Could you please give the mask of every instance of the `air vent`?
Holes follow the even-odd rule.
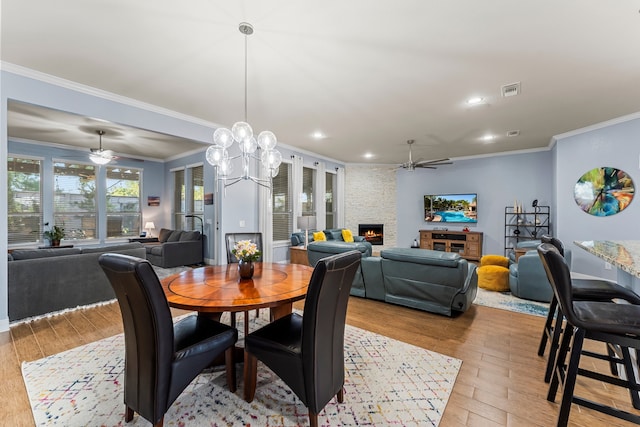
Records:
[[[513,137],[521,135],[519,130],[510,130],[512,131],[508,131],[506,135],[509,137]]]
[[[515,82],[517,83],[508,84],[501,87],[501,93],[503,97],[509,97],[519,95],[521,91],[520,82]]]

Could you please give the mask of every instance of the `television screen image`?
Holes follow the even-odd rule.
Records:
[[[467,194],[450,194],[428,195],[424,195],[424,213],[426,222],[451,223],[477,223],[477,194],[473,193]]]

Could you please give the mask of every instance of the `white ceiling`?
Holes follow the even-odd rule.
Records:
[[[308,2],[291,0],[249,1],[197,0],[179,2],[172,0],[121,0],[99,1],[75,0],[2,0],[1,60],[226,126],[244,118],[244,37],[238,30],[239,22],[251,22],[256,32],[248,38],[248,121],[257,131],[271,129],[283,143],[347,162],[402,163],[408,159],[407,139],[415,139],[414,159],[472,156],[498,152],[548,147],[552,136],[640,111],[640,0],[448,0],[364,0]],[[9,112],[9,135],[29,139],[53,141],[52,124],[63,119],[38,110],[28,117],[29,109]],[[184,150],[179,143],[167,143],[168,151],[162,153],[149,133],[135,142],[112,148],[107,134],[103,142],[107,149],[139,157],[149,153],[148,143],[156,144],[157,156],[171,157],[171,146]],[[80,121],[61,126],[70,133],[79,132],[85,142],[94,124]],[[501,98],[500,86],[521,81],[521,95]],[[464,101],[473,96],[485,97],[486,105],[469,108]],[[326,139],[313,140],[311,133],[318,130],[326,134]],[[498,136],[491,144],[480,139],[488,133]],[[505,136],[511,130],[520,130],[518,137]],[[123,135],[129,130],[115,127]],[[44,130],[37,125],[42,118]]]

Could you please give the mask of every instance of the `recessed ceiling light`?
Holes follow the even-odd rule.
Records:
[[[484,98],[480,97],[473,97],[471,98],[470,98],[466,101],[468,105],[476,105],[481,104],[484,102]]]
[[[490,142],[494,140],[496,136],[489,134],[482,136],[481,139],[482,141],[486,142]]]
[[[326,136],[323,132],[319,131],[314,131],[311,136],[315,139],[318,140],[326,138]]]
[[[375,157],[374,154],[373,154],[369,152],[366,153],[362,156],[367,159],[371,159],[371,158]]]

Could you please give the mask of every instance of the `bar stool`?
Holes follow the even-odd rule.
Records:
[[[572,296],[575,301],[592,301],[609,302],[615,299],[625,300],[632,304],[640,305],[640,296],[631,290],[610,281],[599,279],[571,279]],[[553,294],[539,346],[538,355],[543,357],[548,340],[550,343],[550,347],[544,379],[546,383],[550,381],[560,340],[564,317],[555,294]],[[553,245],[564,258],[564,244],[558,239],[546,234],[541,236],[541,242]],[[617,365],[611,364],[611,374],[617,375]],[[607,345],[607,353],[612,357],[613,349]]]
[[[559,385],[563,384],[562,400],[557,421],[557,426],[567,426],[571,405],[573,403],[631,422],[640,423],[640,415],[635,414],[596,402],[574,395],[576,379],[580,375],[629,389],[632,402],[637,403],[640,386],[637,382],[629,349],[640,349],[640,306],[610,302],[574,301],[570,272],[564,258],[554,246],[548,243],[543,243],[537,249],[546,273],[567,323],[563,333],[547,397],[548,401],[554,402]],[[597,357],[624,366],[624,379],[607,375],[584,368],[579,368],[581,355]],[[621,350],[621,358],[615,354],[611,357],[591,354],[583,351],[583,345],[585,338],[609,344],[618,345]]]

